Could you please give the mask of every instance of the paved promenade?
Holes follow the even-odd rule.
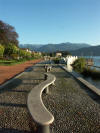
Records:
[[[35,66],[26,72],[22,76],[17,79],[16,79],[11,83],[5,87],[0,90],[0,133],[31,133],[32,128],[34,128],[34,125],[32,125],[32,121],[30,117],[28,112],[26,103],[27,101],[27,96],[30,90],[34,88],[34,86],[35,86],[44,80],[44,77],[43,73],[45,72],[43,67],[40,67],[40,65],[36,65],[38,66]]]
[[[54,115],[55,119],[54,123],[51,126],[51,132],[54,133],[100,133],[100,98],[87,89],[76,81],[73,77],[69,75],[63,70],[55,65],[52,70],[51,73],[55,75],[57,79],[55,83],[55,86],[50,87],[50,91],[49,95],[43,94],[43,101],[45,105],[52,114]],[[29,115],[27,108],[26,102],[28,93],[32,89],[38,84],[44,80],[44,74],[45,72],[43,67],[42,64],[37,64],[39,65],[34,66],[23,75],[5,87],[0,90],[0,133],[32,133],[32,129],[35,128],[34,123],[32,126],[32,121]]]
[[[82,85],[78,83],[77,82],[74,78],[67,73],[65,71],[58,67],[53,67],[53,69],[51,73],[55,75],[56,77],[55,87],[50,88],[50,94],[48,95],[43,95],[43,100],[45,104],[45,105],[52,114],[54,115],[55,119],[54,123],[51,126],[52,133],[100,133],[100,97],[99,97],[90,91]]]

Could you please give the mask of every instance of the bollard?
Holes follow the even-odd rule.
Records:
[[[48,72],[48,68],[46,68],[46,72]]]
[[[37,133],[50,133],[49,125],[39,125],[37,131]]]
[[[44,90],[47,95],[49,92],[49,87],[48,87]]]
[[[48,77],[46,73],[44,76],[45,81],[46,79],[47,81],[47,77]]]

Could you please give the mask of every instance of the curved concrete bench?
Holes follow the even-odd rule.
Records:
[[[38,127],[38,132],[41,133],[47,133],[51,132],[49,130],[49,126],[54,120],[54,118],[52,114],[47,110],[42,101],[42,92],[47,88],[48,88],[49,85],[54,84],[54,83],[56,79],[56,77],[51,74],[45,74],[45,78],[48,80],[46,80],[35,87],[33,88],[35,89],[32,89],[28,96],[27,105],[30,113],[34,121],[37,123]]]

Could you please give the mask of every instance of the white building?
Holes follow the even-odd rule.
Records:
[[[65,64],[70,65],[74,63],[74,61],[78,59],[78,57],[76,56],[68,56],[66,57],[62,57],[60,63],[67,63]]]
[[[62,53],[56,53],[56,57],[61,57],[62,55]]]

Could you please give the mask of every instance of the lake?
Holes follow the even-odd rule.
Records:
[[[92,58],[94,62],[94,66],[100,67],[100,56],[83,56],[81,57],[88,58]]]

